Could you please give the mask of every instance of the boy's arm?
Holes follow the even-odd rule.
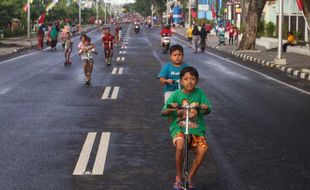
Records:
[[[170,84],[173,84],[173,80],[171,79],[166,79],[162,77],[159,78],[160,83],[164,85],[168,84],[172,85]]]
[[[201,104],[200,107],[201,108],[200,113],[204,115],[206,115],[210,113],[211,111],[212,110],[208,108],[210,107],[206,104]]]
[[[200,106],[201,108],[200,113],[204,115],[206,115],[210,113],[211,113],[211,107],[212,107],[210,102],[207,97],[204,91],[202,91],[201,98]]]
[[[172,104],[166,104],[162,112],[162,116],[168,116],[173,112],[177,110],[177,108],[178,104],[176,103],[170,103]],[[169,107],[167,106],[169,105]]]

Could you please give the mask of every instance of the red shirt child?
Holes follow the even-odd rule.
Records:
[[[105,49],[113,49],[115,38],[110,32],[111,31],[107,31],[106,35],[105,33],[103,37],[102,36],[102,41]]]

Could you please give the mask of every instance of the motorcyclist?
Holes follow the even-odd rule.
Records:
[[[166,35],[167,36],[171,36],[172,34],[172,32],[169,25],[167,24],[165,24],[164,28],[161,30],[160,35],[162,36]]]

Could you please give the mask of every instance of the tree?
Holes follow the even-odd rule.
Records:
[[[246,6],[241,8],[244,9],[248,9],[242,14],[246,14],[242,16],[245,20],[245,22],[243,22],[244,31],[242,39],[239,46],[238,50],[247,50],[254,49],[255,47],[256,38],[258,29],[258,27],[263,10],[267,0],[244,0],[244,1],[243,5]]]

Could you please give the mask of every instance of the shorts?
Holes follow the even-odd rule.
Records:
[[[164,98],[164,103],[166,103],[168,99],[173,92],[174,91],[167,91],[166,93],[165,91]]]
[[[193,149],[201,148],[208,149],[208,145],[205,138],[206,137],[194,135],[189,135],[188,137],[188,141],[190,149],[195,150]],[[184,133],[181,132],[179,133],[173,138],[173,142],[174,146],[176,146],[176,142],[179,140],[183,140],[185,136]]]
[[[90,64],[94,64],[94,60],[92,59],[83,59],[82,62],[83,60],[83,64],[90,63]]]

